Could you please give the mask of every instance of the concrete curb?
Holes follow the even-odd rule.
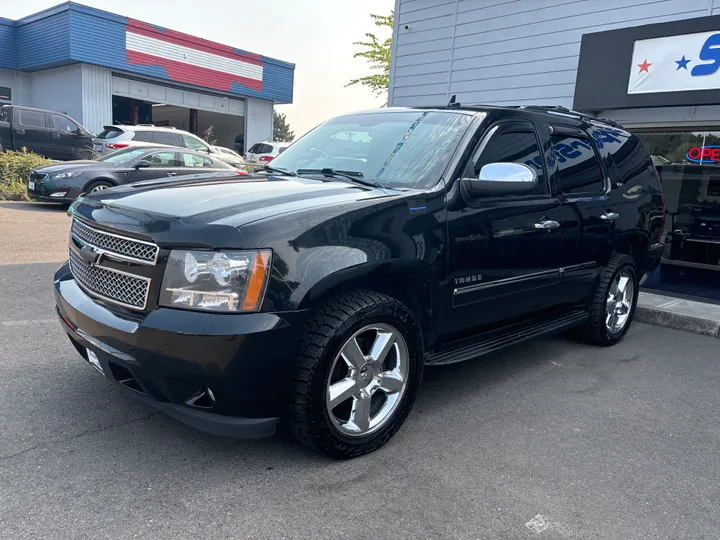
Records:
[[[639,298],[635,318],[639,322],[677,329],[702,335],[720,338],[720,306],[699,302],[669,297],[646,292],[642,292]]]

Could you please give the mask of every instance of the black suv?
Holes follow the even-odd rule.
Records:
[[[659,262],[665,209],[656,170],[638,138],[611,123],[560,108],[452,107],[432,109],[393,108],[337,117],[312,130],[259,173],[241,178],[176,180],[123,186],[77,200],[73,205],[69,260],[54,276],[58,316],[79,353],[115,384],[183,422],[215,434],[239,437],[271,436],[281,418],[302,442],[339,459],[374,451],[391,438],[405,420],[413,404],[425,366],[465,361],[534,337],[575,327],[594,344],[605,346],[621,341],[633,318],[640,282]]]

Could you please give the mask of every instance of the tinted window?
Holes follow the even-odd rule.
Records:
[[[57,130],[63,131],[67,133],[75,133],[78,129],[78,125],[72,121],[65,117],[59,115],[53,114],[53,119],[54,129]]]
[[[20,109],[20,124],[31,127],[45,127],[45,115],[43,112],[33,111],[25,109]]]
[[[157,144],[164,144],[174,146],[180,146],[181,144],[179,135],[175,133],[163,132],[155,132],[154,135],[153,142]]]
[[[255,143],[257,144],[252,145],[248,151],[250,153],[256,154],[254,153],[260,153],[259,150],[262,146],[263,145],[259,143]]]
[[[0,121],[4,122],[8,122],[9,120],[8,115],[9,117],[9,110],[11,110],[7,107],[0,107]]]
[[[134,141],[145,142],[149,142],[147,143],[153,142],[153,132],[147,131],[136,131],[131,139]]]
[[[158,152],[148,155],[145,159],[149,162],[151,167],[174,167],[178,166],[175,160],[175,152],[171,151],[166,151],[164,152]]]
[[[96,138],[103,139],[111,139],[115,138],[119,136],[123,133],[122,130],[110,128],[105,128]]]
[[[183,153],[182,156],[183,166],[186,167],[198,168],[199,167],[208,167],[212,166],[212,162],[209,158],[202,156],[187,153]]]
[[[281,154],[288,148],[286,147],[280,147],[279,150],[279,154]]]
[[[541,194],[546,192],[545,180],[542,166],[542,162],[536,137],[534,132],[526,131],[514,131],[502,133],[494,133],[487,142],[481,142],[475,154],[464,171],[463,176],[467,178],[478,178],[481,170],[484,165],[492,163],[516,163],[525,164],[535,171],[538,177],[538,185],[535,193]]]
[[[198,139],[194,137],[187,135],[183,135],[182,137],[184,144],[184,146],[190,149],[198,151],[209,151],[208,146]]]
[[[553,148],[553,157],[557,164],[556,176],[558,188],[562,193],[572,195],[587,193],[596,193],[603,192],[605,185],[604,176],[597,156],[589,138],[570,136],[552,136]]]

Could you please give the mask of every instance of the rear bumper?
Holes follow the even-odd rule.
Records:
[[[75,348],[87,362],[87,350],[94,352],[108,379],[134,397],[194,428],[216,435],[239,438],[256,438],[272,435],[288,398],[289,384],[294,373],[298,340],[306,312],[224,315],[158,308],[141,318],[104,306],[86,295],[71,277],[65,265],[55,274],[54,289],[58,315]]]

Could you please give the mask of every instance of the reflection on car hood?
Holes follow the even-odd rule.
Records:
[[[276,215],[321,207],[396,196],[402,193],[388,189],[373,189],[338,181],[325,182],[304,178],[250,176],[233,176],[222,178],[181,180],[163,180],[127,185],[93,195],[86,199],[89,206],[98,201],[109,210],[116,212],[131,212],[145,215],[162,216],[186,223],[199,224],[220,224],[237,226]]]

